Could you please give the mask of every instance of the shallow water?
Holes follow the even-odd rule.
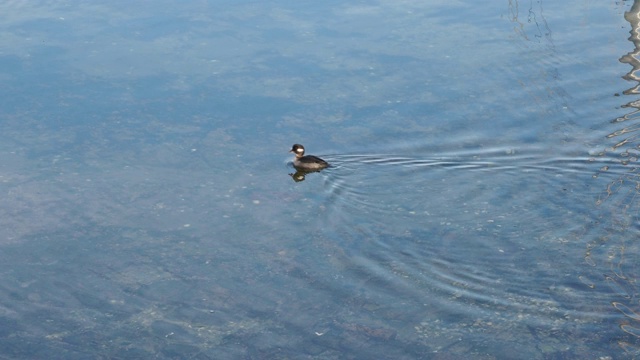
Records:
[[[13,1],[1,4],[0,60],[2,139],[0,143],[0,265],[0,358],[37,358],[458,359],[635,358],[639,353],[638,276],[637,133],[637,38],[639,3],[595,3],[579,0],[566,2],[378,2],[310,4],[213,2],[96,5],[84,3]],[[332,163],[328,170],[296,176],[287,152],[295,142]]]

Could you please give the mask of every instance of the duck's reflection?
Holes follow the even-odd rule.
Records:
[[[296,182],[300,182],[305,180],[306,175],[310,174],[311,173],[320,172],[320,170],[308,171],[298,170],[297,169],[295,173],[289,173],[289,176]]]

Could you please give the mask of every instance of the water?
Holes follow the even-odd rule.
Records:
[[[1,81],[0,204],[0,357],[6,359],[43,358],[352,359],[477,359],[636,358],[639,353],[638,276],[637,131],[637,4],[629,1],[596,3],[577,0],[559,3],[524,1],[477,2],[421,1],[304,4],[236,2],[157,2],[153,4],[10,1],[0,5],[0,77]],[[296,175],[287,152],[296,142],[333,164],[322,172]]]

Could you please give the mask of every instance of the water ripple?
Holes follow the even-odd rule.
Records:
[[[545,157],[538,154],[510,154],[502,150],[493,150],[478,154],[460,154],[450,155],[444,154],[436,158],[418,158],[385,154],[367,155],[331,155],[332,164],[336,167],[354,169],[358,167],[368,165],[397,166],[421,168],[425,167],[429,168],[436,167],[441,168],[481,170],[504,170],[508,169],[533,170],[552,170],[560,172],[570,172],[593,173],[594,164],[604,167],[612,165],[619,164],[619,160],[612,157],[564,156]]]
[[[550,156],[540,148],[514,152],[501,149],[443,154],[435,158],[386,154],[350,154],[328,156],[334,167],[325,172],[324,225],[323,234],[346,252],[341,266],[347,269],[344,281],[356,288],[374,292],[368,296],[383,298],[395,294],[417,309],[424,306],[447,309],[446,314],[465,314],[465,318],[479,318],[484,327],[487,322],[509,328],[520,322],[535,326],[555,327],[568,321],[581,322],[609,318],[595,307],[575,305],[589,288],[575,276],[566,276],[575,272],[573,261],[567,261],[568,254],[580,254],[582,245],[573,239],[573,224],[583,223],[595,205],[593,199],[584,196],[585,191],[579,184],[603,181],[599,177],[616,176],[614,171],[599,170],[613,164],[613,159],[557,154]]]

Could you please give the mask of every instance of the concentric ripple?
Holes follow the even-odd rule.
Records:
[[[494,336],[510,331],[558,331],[572,323],[598,323],[611,320],[609,315],[599,310],[602,304],[578,301],[594,294],[581,280],[579,267],[583,262],[584,241],[576,236],[576,224],[589,223],[598,193],[613,174],[596,170],[608,166],[612,160],[559,154],[549,157],[542,149],[527,148],[509,152],[502,149],[491,149],[477,153],[456,153],[427,158],[391,155],[335,155],[330,159],[334,167],[325,172],[326,191],[323,233],[325,238],[343,251],[340,263],[344,286],[382,303],[403,304],[403,314],[414,314],[417,332],[425,336],[430,332],[468,333],[474,327]],[[582,184],[593,184],[593,196],[584,196],[590,192]]]

